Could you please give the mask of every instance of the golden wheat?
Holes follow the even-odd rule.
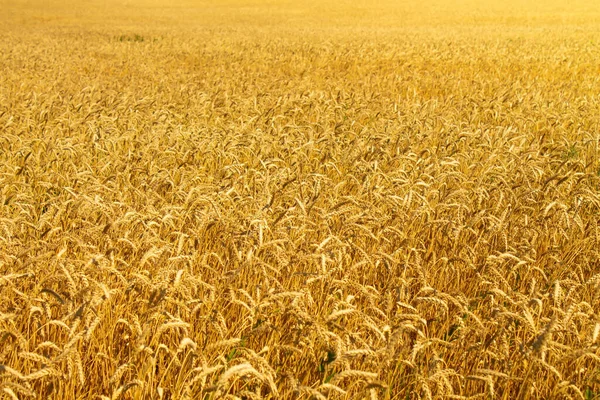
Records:
[[[425,0],[417,3],[386,0],[375,2],[301,0],[296,2],[151,0],[91,2],[60,1],[0,2],[0,252],[0,398],[203,399],[353,399],[598,398],[600,394],[600,82],[598,70],[600,6],[589,0],[559,1]]]

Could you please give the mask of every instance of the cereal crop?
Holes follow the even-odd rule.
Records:
[[[600,389],[600,5],[597,1],[470,0],[374,1],[198,0],[0,1],[0,399],[599,399]]]

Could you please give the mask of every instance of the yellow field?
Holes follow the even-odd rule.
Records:
[[[463,399],[600,398],[600,2],[579,0],[264,1],[254,0],[202,1],[164,0],[0,1],[0,399]]]

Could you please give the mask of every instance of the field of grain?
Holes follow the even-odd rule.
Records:
[[[369,1],[162,0],[0,1],[0,399],[475,399],[600,399],[600,3],[593,1],[473,0]]]

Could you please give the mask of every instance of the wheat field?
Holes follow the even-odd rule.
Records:
[[[599,399],[600,391],[600,3],[593,1],[476,0],[366,1],[172,0],[0,1],[0,399]]]

